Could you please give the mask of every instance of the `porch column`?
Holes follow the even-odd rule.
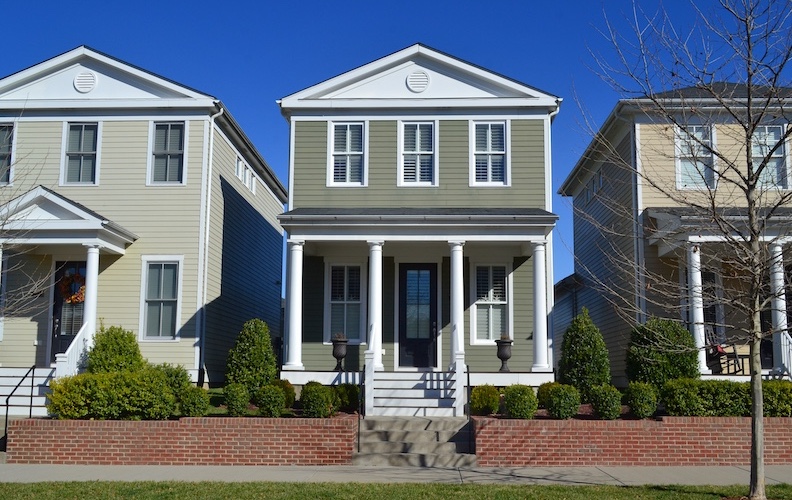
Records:
[[[548,336],[547,323],[548,319],[546,283],[547,279],[546,260],[546,241],[533,243],[533,296],[534,303],[533,318],[533,354],[534,362],[531,371],[542,372],[550,371],[548,356]]]
[[[382,251],[383,241],[368,241],[369,247],[369,276],[368,333],[369,348],[373,353],[373,359],[374,369],[380,371],[384,370],[382,344]]]
[[[86,245],[87,249],[86,268],[85,287],[83,316],[83,323],[86,327],[86,344],[89,349],[93,346],[93,339],[96,329],[97,304],[98,300],[98,280],[99,258],[99,245]]]
[[[688,279],[689,288],[690,320],[695,344],[698,351],[698,360],[700,373],[705,374],[711,373],[706,362],[704,317],[703,296],[702,276],[701,269],[700,246],[695,244],[688,244],[687,249]]]
[[[771,260],[770,264],[771,268],[772,320],[773,336],[772,334],[773,348],[774,370],[782,372],[787,371],[792,367],[786,366],[788,360],[784,359],[785,350],[788,356],[789,351],[783,345],[787,339],[784,334],[787,330],[788,326],[787,321],[787,308],[785,294],[783,250],[783,246],[779,243],[775,243],[770,246]]]
[[[304,370],[301,357],[302,337],[303,275],[303,258],[304,240],[288,240],[288,257],[287,312],[288,316],[287,347],[287,358],[283,370]]]
[[[463,250],[464,242],[460,241],[449,241],[450,251],[450,315],[451,325],[449,366],[453,367],[457,362],[457,354],[461,354],[461,360],[464,365],[465,338],[464,325],[464,259]]]

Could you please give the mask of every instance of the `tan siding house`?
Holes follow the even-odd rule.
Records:
[[[313,379],[328,384],[366,381],[366,414],[462,415],[469,371],[471,385],[524,383],[535,385],[553,379],[553,353],[548,331],[548,313],[553,303],[549,270],[552,266],[551,233],[557,217],[551,212],[549,129],[561,99],[421,45],[414,45],[278,101],[291,131],[290,191],[289,210],[279,218],[288,234],[285,359],[281,376],[300,386]],[[342,337],[347,349],[344,372],[334,372],[333,343]],[[498,342],[511,348],[510,371],[501,371]]]
[[[165,79],[83,46],[0,80],[0,152],[6,145],[12,154],[0,157],[2,280],[0,336],[0,376],[13,376],[34,364],[57,376],[75,373],[79,356],[100,325],[117,325],[137,333],[142,354],[151,362],[181,364],[201,383],[221,384],[225,369],[225,357],[244,321],[256,317],[266,320],[275,336],[280,334],[282,233],[277,219],[287,199],[286,191],[219,100]]]

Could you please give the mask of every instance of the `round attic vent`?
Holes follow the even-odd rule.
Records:
[[[413,92],[418,93],[422,92],[428,88],[430,82],[429,80],[429,76],[426,72],[422,71],[416,71],[407,76],[406,83],[408,88]]]
[[[96,87],[97,82],[97,78],[94,73],[89,71],[85,71],[77,74],[74,79],[74,86],[77,91],[81,93],[88,93]]]

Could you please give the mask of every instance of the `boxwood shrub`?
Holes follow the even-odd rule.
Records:
[[[580,395],[578,391],[574,386],[563,384],[559,384],[548,389],[548,394],[547,409],[550,416],[557,419],[567,419],[571,418],[577,414],[580,406]]]
[[[244,385],[251,397],[260,387],[271,384],[277,377],[276,359],[272,347],[268,325],[260,319],[251,319],[244,324],[233,348],[228,352],[226,374],[226,383],[239,383]]]
[[[678,379],[669,381],[663,386],[662,397],[667,413],[674,416],[750,416],[750,401],[749,384],[719,380]],[[767,388],[767,382],[764,382],[762,388]],[[764,416],[771,416],[766,410]],[[791,397],[787,402],[792,403]]]
[[[590,393],[590,399],[594,412],[600,419],[609,420],[614,420],[620,417],[621,413],[621,402],[622,396],[620,392],[617,388],[610,385],[599,385],[591,388]]]
[[[336,386],[332,386],[336,396],[338,405],[338,410],[353,413],[358,411],[360,404],[359,397],[360,395],[358,386],[350,383],[344,383]]]
[[[196,417],[205,416],[208,412],[210,405],[210,397],[207,391],[201,387],[189,385],[181,389],[181,393],[177,396],[179,412],[182,416],[189,417]]]
[[[279,386],[273,385],[267,385],[260,388],[255,394],[253,398],[254,404],[258,407],[260,415],[266,417],[280,417],[283,409],[285,408],[285,396],[283,391]]]
[[[626,357],[626,371],[629,381],[650,383],[660,390],[667,381],[679,378],[699,378],[698,359],[697,351],[693,337],[682,325],[677,322],[665,319],[651,318],[645,324],[635,327],[632,331]]]
[[[87,354],[86,371],[90,373],[107,373],[125,371],[136,371],[144,369],[147,365],[141,354],[136,336],[131,330],[125,330],[119,326],[113,326],[106,328],[103,325],[94,337],[93,345]]]
[[[559,385],[559,382],[546,382],[539,386],[536,393],[538,402],[539,408],[547,408],[549,397],[549,392],[552,387]]]
[[[600,331],[591,319],[586,308],[583,308],[581,313],[574,318],[564,334],[561,346],[561,355],[559,363],[559,383],[573,385],[580,393],[583,402],[591,402],[591,392],[593,387],[603,385],[610,384],[610,362],[607,348]]]
[[[525,419],[532,419],[537,411],[538,405],[537,399],[535,394],[533,388],[525,385],[516,384],[504,388],[504,408],[507,415],[512,418]]]
[[[273,385],[279,386],[282,390],[284,394],[285,398],[285,408],[292,408],[296,400],[296,392],[292,384],[288,380],[282,379],[277,379],[272,382],[272,386]]]
[[[486,383],[485,385],[477,386],[472,389],[470,397],[470,410],[475,415],[490,415],[498,412],[500,405],[500,394],[497,388]]]
[[[242,416],[247,414],[248,404],[251,398],[246,386],[240,383],[230,383],[225,386],[223,391],[224,393],[227,410],[229,416]]]
[[[625,393],[625,401],[634,415],[640,419],[651,417],[656,412],[658,403],[657,396],[657,392],[653,385],[642,382],[630,382]]]
[[[325,418],[333,415],[337,407],[337,398],[333,390],[328,386],[324,386],[317,382],[311,381],[302,388],[300,401],[303,409],[303,416],[314,418]]]
[[[764,415],[771,417],[788,417],[792,416],[792,382],[784,380],[771,380],[763,382],[763,391]]]

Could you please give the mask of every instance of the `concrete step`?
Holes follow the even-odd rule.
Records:
[[[430,430],[441,431],[445,430],[454,431],[458,431],[464,428],[468,423],[468,419],[464,417],[436,418],[417,418],[386,417],[366,416],[361,422],[361,430],[384,430],[388,431],[405,430]]]
[[[412,443],[423,442],[451,442],[460,431],[448,430],[360,430],[360,442],[408,442]]]
[[[477,466],[476,456],[468,454],[437,454],[403,453],[384,454],[372,453],[361,453],[352,455],[352,465],[367,466],[401,466],[424,467],[473,467]]]
[[[410,407],[375,407],[372,415],[381,416],[424,417],[454,417],[454,408]]]
[[[454,454],[458,452],[456,443],[431,441],[423,442],[385,442],[376,441],[372,442],[360,442],[360,453],[379,454],[398,454],[402,453],[425,454]]]

